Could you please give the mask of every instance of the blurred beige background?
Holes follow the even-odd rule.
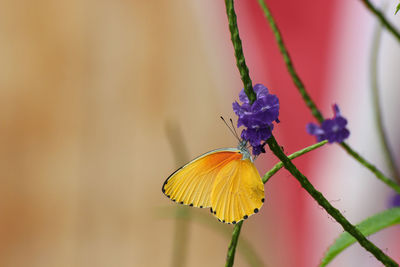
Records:
[[[236,95],[228,89],[239,79],[234,64],[226,26],[213,22],[224,15],[223,4],[209,0],[199,4],[194,1],[179,0],[175,1],[112,1],[0,0],[0,266],[171,266],[174,220],[159,216],[158,207],[174,207],[161,193],[161,186],[164,180],[178,165],[166,137],[165,125],[167,120],[180,126],[190,157],[217,147],[235,146],[236,141],[220,121],[219,116],[231,117],[231,101]],[[190,241],[188,245],[188,266],[221,266],[224,262],[228,239],[214,230],[194,223],[191,227]],[[258,238],[259,227],[250,220],[242,232],[257,246],[267,247]],[[237,267],[245,264],[240,254],[237,259]],[[213,37],[223,35],[218,41]]]

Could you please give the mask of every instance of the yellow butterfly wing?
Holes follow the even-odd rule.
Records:
[[[218,174],[223,167],[231,162],[242,158],[242,155],[238,149],[230,148],[220,149],[209,152],[197,158],[180,168],[168,177],[163,185],[162,190],[165,195],[174,201],[183,204],[201,208],[211,207],[211,202],[210,197],[212,188]]]
[[[258,212],[262,206],[264,201],[264,186],[260,176],[254,164],[248,159],[237,159],[231,161],[227,164],[219,171],[213,186],[211,194],[211,199],[212,213],[221,221],[225,223],[230,223],[234,224]]]

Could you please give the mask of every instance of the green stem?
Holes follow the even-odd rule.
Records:
[[[342,145],[346,151],[359,161],[364,165],[366,166],[383,182],[394,189],[394,190],[400,194],[400,186],[391,180],[381,175],[381,174],[376,168],[376,167],[367,162],[362,158],[354,151],[349,148],[347,144],[343,143]],[[300,156],[317,148],[322,146],[327,143],[326,139],[325,141],[320,142],[308,147],[298,151],[288,156],[289,159],[291,160]],[[283,163],[279,162],[263,176],[262,180],[264,184],[265,183],[278,171],[283,167]]]
[[[386,133],[384,125],[383,126],[382,108],[380,104],[380,99],[378,81],[378,56],[380,44],[382,33],[382,27],[380,23],[378,23],[375,28],[374,33],[373,42],[371,52],[370,77],[371,77],[371,87],[373,102],[374,113],[375,117],[376,127],[381,144],[388,166],[391,171],[391,174],[399,185],[400,183],[400,178],[399,171],[396,165],[394,158],[393,153],[389,145],[388,137]]]
[[[176,207],[176,216],[174,228],[173,249],[171,266],[176,267],[182,267],[187,265],[187,256],[188,254],[190,229],[191,213],[189,209],[180,207]],[[188,155],[187,149],[184,140],[183,135],[179,126],[172,122],[167,122],[166,127],[165,126],[167,138],[171,146],[176,163],[177,166],[181,166],[190,159]]]
[[[294,175],[311,196],[334,218],[343,226],[343,228],[355,237],[361,245],[369,251],[378,259],[389,266],[398,266],[393,260],[386,255],[378,248],[370,242],[352,225],[346,220],[344,216],[327,201],[320,192],[315,189],[305,176],[300,173],[283,152],[272,135],[268,140],[268,144],[270,148],[278,157],[282,161],[284,166]],[[255,100],[255,96],[245,61],[240,38],[239,35],[234,7],[233,0],[225,0],[226,8],[231,36],[232,42],[234,47],[237,64],[245,88],[245,92],[251,103]],[[226,266],[232,266],[234,259],[237,244],[243,222],[242,220],[235,227],[233,233],[231,242],[228,251]],[[319,115],[322,120],[324,119],[312,101],[309,97],[296,73],[294,73],[301,85],[304,97],[308,97],[309,101],[308,105],[310,108],[314,108],[318,113],[314,112],[314,117]],[[294,68],[291,65],[291,68],[294,72]],[[290,61],[290,57],[286,59]]]
[[[258,1],[262,8],[271,28],[273,31],[280,50],[282,54],[287,67],[289,73],[293,81],[304,100],[306,104],[310,109],[315,118],[321,123],[324,119],[321,113],[318,109],[306,90],[298,75],[294,68],[290,57],[285,45],[281,34],[269,9],[264,0],[258,0]],[[350,146],[343,142],[341,145],[344,149],[360,163],[362,164],[376,175],[377,178],[392,188],[397,191],[400,189],[397,184],[390,181],[391,179],[386,176],[379,170],[351,148]]]
[[[246,64],[241,41],[237,24],[237,19],[234,7],[234,0],[225,0],[226,11],[228,19],[229,28],[231,36],[231,40],[234,48],[236,61],[239,72],[244,86],[244,90],[251,105],[256,99],[256,95],[254,91],[252,86],[252,82],[250,77],[248,68]],[[242,221],[235,225],[234,230],[232,235],[232,239],[228,249],[227,257],[226,262],[226,266],[229,267],[233,266],[234,259],[238,240],[243,222]]]
[[[224,224],[216,222],[214,217],[210,216],[208,214],[200,212],[196,213],[192,213],[192,218],[191,222],[192,224],[196,223],[200,226],[204,226],[208,230],[212,230],[219,234],[223,237],[227,239],[232,239],[232,233],[231,228]],[[241,236],[240,242],[237,246],[237,251],[242,254],[244,260],[247,261],[247,265],[253,267],[257,267],[268,266],[263,261],[254,248],[250,242],[245,237]],[[156,214],[157,218],[162,219],[167,219],[176,218],[176,215],[171,214],[172,207],[157,207]],[[189,207],[180,207],[181,209],[188,208]],[[185,217],[181,217],[182,220],[186,219]]]
[[[291,160],[300,156],[311,151],[324,145],[329,141],[325,140],[308,147],[307,147],[292,154],[287,157]],[[279,162],[263,176],[262,180],[264,184],[277,172],[283,167],[283,163],[281,162]]]
[[[252,82],[250,77],[248,68],[246,64],[241,41],[237,24],[237,19],[234,7],[234,0],[225,0],[226,11],[228,19],[229,28],[231,36],[231,40],[234,48],[236,61],[237,65],[242,81],[244,85],[244,90],[251,104],[256,100],[256,95],[254,91],[252,86]],[[241,221],[235,225],[232,236],[231,242],[228,249],[227,257],[225,266],[229,267],[233,266],[235,254],[239,236],[243,221]]]
[[[233,0],[225,0],[226,10],[231,38],[232,43],[234,48],[236,61],[239,72],[244,85],[244,90],[249,99],[251,105],[256,99],[256,95],[253,89],[251,79],[249,75],[249,71],[245,61],[245,58],[243,53],[242,44],[239,34],[239,30],[238,30],[236,13],[235,12]]]
[[[228,249],[227,258],[226,262],[225,267],[232,267],[234,262],[235,253],[241,229],[243,222],[244,221],[241,221],[235,225],[234,228],[232,235],[232,238]]]
[[[380,249],[371,242],[353,225],[334,207],[330,203],[309,181],[296,167],[285,154],[273,136],[272,136],[266,141],[270,149],[282,162],[285,168],[298,180],[301,185],[318,203],[321,206],[326,210],[328,214],[334,218],[343,228],[346,231],[352,235],[366,250],[370,252],[381,262],[386,266],[399,266],[396,262],[388,256]]]
[[[373,6],[370,1],[366,0],[361,0],[368,9],[379,19],[383,26],[385,26],[393,35],[399,42],[400,40],[400,34],[390,22],[385,18],[384,14]]]
[[[376,177],[394,190],[400,194],[400,186],[395,182],[391,179],[388,178],[373,165],[360,156],[359,154],[350,148],[347,144],[343,142],[343,143],[340,144],[347,152],[349,154],[355,159],[371,171]]]
[[[279,47],[280,51],[283,56],[285,63],[294,83],[298,89],[302,97],[306,104],[310,109],[315,118],[321,123],[324,119],[321,113],[316,106],[314,102],[311,98],[307,92],[303,83],[297,73],[293,65],[292,61],[288,52],[284,44],[282,36],[278,27],[275,22],[269,9],[266,4],[263,0],[258,0],[258,1],[262,8],[272,30]]]

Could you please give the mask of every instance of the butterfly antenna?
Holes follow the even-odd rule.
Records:
[[[230,118],[231,125],[237,139],[240,141],[240,138],[236,130],[236,128],[233,123],[233,120]]]
[[[220,117],[225,124],[233,135],[240,141],[240,140],[237,135],[237,134],[234,130],[234,128],[231,128],[222,116],[220,116]]]

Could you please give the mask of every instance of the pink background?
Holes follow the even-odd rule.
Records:
[[[0,201],[0,266],[171,266],[174,240],[175,214],[182,209],[161,194],[161,185],[170,173],[189,159],[213,149],[236,146],[237,142],[218,117],[235,118],[231,106],[242,86],[233,55],[223,2],[212,0],[188,0],[130,1],[122,0],[22,1],[2,0],[0,11]],[[332,117],[331,104],[338,103],[348,120],[351,133],[348,143],[385,172],[389,173],[377,139],[371,107],[369,61],[373,27],[377,23],[360,1],[276,1],[267,1],[280,28],[297,70],[311,96],[326,117]],[[308,195],[287,171],[282,170],[265,186],[266,200],[259,214],[245,221],[234,266],[248,266],[242,244],[248,241],[267,266],[316,266],[329,245],[343,230]],[[291,81],[270,29],[256,1],[236,0],[238,21],[245,54],[253,83],[263,83],[281,99],[280,123],[273,132],[288,154],[316,142],[305,131],[305,124],[314,120]],[[337,146],[323,147],[294,161],[299,168],[326,197],[354,224],[386,208],[391,191]],[[187,251],[182,257],[185,266],[223,266],[232,227],[218,222],[206,210],[190,209],[189,233],[183,245]],[[398,121],[399,46],[392,36],[384,32],[379,57],[379,77],[385,123],[396,158],[400,157],[400,145]],[[358,245],[354,245],[334,260],[330,266],[381,266],[373,257]],[[399,227],[393,227],[369,238],[399,262]],[[256,165],[262,175],[278,161],[270,152],[257,159]],[[400,15],[393,16],[394,2],[387,7],[387,16],[395,25],[400,26]],[[187,156],[174,157],[178,150],[187,151]]]

